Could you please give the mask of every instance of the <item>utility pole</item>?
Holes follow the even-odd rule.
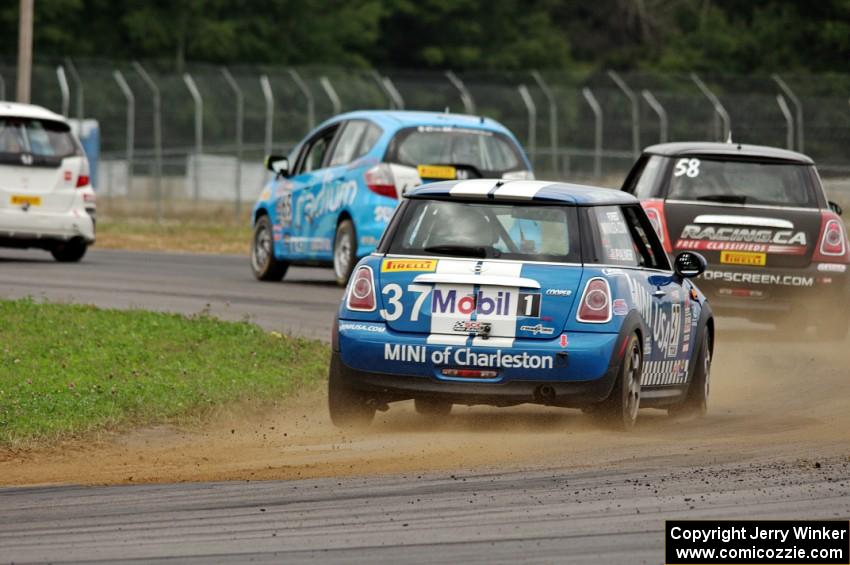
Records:
[[[17,92],[17,101],[21,103],[29,103],[31,90],[32,47],[33,31],[33,8],[34,0],[20,0],[19,29]]]

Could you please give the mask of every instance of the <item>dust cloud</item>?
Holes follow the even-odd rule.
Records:
[[[103,484],[226,480],[286,479],[476,469],[482,471],[543,468],[584,469],[623,468],[651,464],[669,467],[727,462],[809,460],[850,455],[850,341],[825,343],[799,328],[789,332],[778,332],[769,327],[721,318],[711,380],[711,401],[707,418],[676,421],[659,410],[642,410],[636,430],[628,434],[597,429],[580,411],[527,405],[507,409],[456,406],[450,416],[436,425],[415,413],[411,402],[392,404],[366,431],[342,432],[329,424],[323,391],[292,398],[274,412],[262,414],[225,414],[194,428],[157,427],[109,437],[93,442],[68,444],[49,450],[0,454],[0,482],[5,485],[59,483]]]

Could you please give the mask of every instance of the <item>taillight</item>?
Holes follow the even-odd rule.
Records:
[[[610,321],[612,316],[611,301],[611,294],[608,282],[602,278],[594,278],[589,280],[582,295],[578,311],[577,318],[579,322],[592,323],[604,323]]]
[[[76,186],[76,188],[81,188],[86,186],[90,184],[90,178],[89,176],[84,174],[80,174],[77,179]]]
[[[381,163],[366,171],[364,175],[367,186],[373,193],[392,198],[398,198],[394,179],[389,165]]]
[[[848,243],[843,224],[839,217],[835,213],[831,211],[822,210],[822,218],[819,242],[817,247],[813,256],[813,261],[824,262],[850,262],[850,253],[848,249]]]
[[[664,200],[659,199],[651,199],[640,202],[642,205],[649,220],[659,237],[666,253],[672,253],[672,246],[670,241],[666,224]]]
[[[376,307],[374,287],[374,281],[372,269],[367,266],[361,266],[356,271],[350,283],[347,299],[346,307],[350,310],[367,312],[374,311]]]

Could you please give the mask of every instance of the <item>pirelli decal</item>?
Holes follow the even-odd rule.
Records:
[[[432,272],[436,270],[438,260],[434,259],[384,259],[381,268],[381,272],[402,272],[407,271]]]

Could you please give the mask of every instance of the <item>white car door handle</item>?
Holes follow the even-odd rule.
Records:
[[[656,297],[663,297],[667,295],[666,291],[659,289],[658,289],[653,292],[653,296]]]

